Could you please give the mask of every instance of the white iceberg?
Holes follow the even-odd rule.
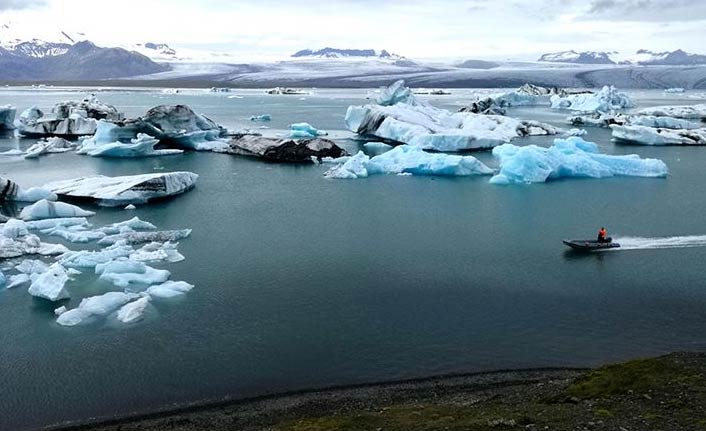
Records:
[[[118,310],[117,317],[118,320],[124,323],[133,323],[142,319],[150,300],[150,296],[144,296],[132,302],[128,303],[124,305]]]
[[[16,219],[9,219],[2,227],[2,235],[7,238],[14,239],[24,236],[29,234],[29,230],[27,225],[24,221]]]
[[[374,156],[382,154],[395,148],[391,145],[380,142],[368,142],[363,145],[365,149],[368,154]]]
[[[9,281],[6,287],[9,289],[17,288],[29,284],[31,281],[30,275],[20,273],[22,274],[18,274],[10,276]]]
[[[69,278],[63,266],[59,263],[55,263],[48,268],[48,270],[38,275],[32,282],[28,291],[33,296],[47,299],[51,301],[56,301],[70,298],[70,293],[65,289],[65,285]]]
[[[380,155],[370,158],[362,152],[350,158],[344,163],[329,170],[325,175],[329,178],[349,179],[362,178],[378,174],[400,174],[423,175],[456,176],[485,175],[492,174],[493,171],[473,156],[464,156],[435,153],[429,153],[417,147],[402,145]]]
[[[89,217],[95,215],[95,213],[90,211],[86,211],[77,206],[61,202],[54,202],[44,199],[22,209],[20,214],[20,218],[26,221],[46,219],[62,218]]]
[[[676,105],[660,106],[641,109],[638,114],[643,115],[665,117],[671,117],[684,119],[701,120],[706,120],[706,104],[699,104],[695,105]]]
[[[105,226],[99,229],[102,232],[109,235],[113,235],[130,232],[142,230],[155,230],[158,228],[151,223],[142,220],[138,217],[134,217],[134,218],[124,221]]]
[[[506,144],[493,149],[493,154],[500,162],[500,171],[489,181],[494,184],[542,183],[552,179],[581,177],[582,178],[605,178],[617,176],[656,177],[665,177],[669,171],[662,160],[652,159],[643,159],[636,155],[627,155],[619,156],[600,154],[597,145],[577,137],[571,137],[566,139],[556,139],[550,148],[544,148],[533,145],[522,147]]]
[[[73,243],[86,243],[100,240],[106,236],[106,234],[100,231],[89,230],[82,226],[73,226],[68,228],[62,227],[57,227],[40,231],[42,234],[50,236],[56,236]]]
[[[521,136],[558,134],[561,129],[545,124],[532,121],[522,121],[498,115],[486,115],[463,112],[452,113],[432,106],[426,102],[417,99],[410,93],[401,80],[388,89],[392,94],[379,98],[385,105],[350,106],[347,111],[345,122],[348,129],[360,135],[371,136],[436,151],[457,151],[473,149],[491,148]]]
[[[45,219],[25,222],[27,229],[34,231],[36,230],[41,231],[62,227],[66,228],[73,227],[82,227],[86,228],[91,226],[90,225],[85,217],[77,217],[73,218],[65,218]]]
[[[152,242],[137,250],[129,256],[129,260],[140,262],[160,262],[162,261],[172,263],[180,262],[186,259],[184,256],[178,252],[177,244],[169,242],[164,243]]]
[[[164,283],[151,286],[144,292],[153,297],[167,299],[183,295],[193,289],[195,287],[188,283],[181,281],[168,281]]]
[[[82,300],[78,307],[63,313],[57,318],[57,324],[64,326],[74,326],[85,322],[92,318],[100,316],[107,316],[129,302],[139,297],[139,294],[119,292],[109,292],[102,295],[86,298]]]
[[[14,239],[0,236],[0,259],[5,258],[14,258],[29,255],[39,255],[44,256],[59,255],[69,250],[65,246],[58,244],[52,244],[44,243],[35,235],[30,234]]]
[[[4,106],[0,106],[0,130],[11,130],[15,128],[14,124],[15,120],[16,112],[16,108],[10,105],[6,105]]]
[[[635,107],[629,96],[616,90],[614,86],[604,86],[598,93],[592,94],[575,94],[564,96],[564,97],[557,95],[551,97],[551,105],[553,109],[565,109],[586,112],[608,112]]]
[[[191,229],[185,229],[181,230],[158,231],[152,232],[124,232],[119,234],[107,236],[98,242],[99,245],[109,245],[119,243],[132,244],[136,244],[156,242],[164,243],[165,242],[175,242],[187,238],[191,235],[192,231]]]
[[[627,124],[634,126],[642,126],[656,128],[681,129],[689,130],[694,129],[704,128],[706,125],[688,120],[663,116],[658,116],[638,115],[628,117]]]
[[[35,260],[26,259],[19,264],[14,269],[20,273],[29,275],[45,273],[49,269],[49,265],[40,260],[33,259]]]
[[[43,187],[59,195],[97,199],[99,205],[110,206],[122,206],[128,204],[140,204],[145,203],[152,199],[168,197],[183,193],[194,187],[199,175],[189,172],[172,172],[168,173],[156,173],[130,176],[114,177],[97,176],[93,177],[86,177],[63,181],[52,182]]]
[[[678,130],[640,126],[624,126],[614,125],[611,126],[613,138],[618,141],[644,145],[706,145],[706,128],[696,129],[682,129]]]
[[[118,243],[97,251],[82,250],[78,251],[67,251],[59,256],[58,261],[64,266],[68,268],[82,269],[94,268],[98,265],[107,263],[120,258],[126,258],[135,252],[134,248],[122,243]]]
[[[76,149],[77,145],[65,139],[58,137],[51,137],[40,141],[28,148],[25,153],[24,158],[28,159],[33,158],[38,158],[40,155],[54,153],[64,153]]]
[[[100,279],[111,283],[116,286],[124,288],[134,284],[143,285],[150,285],[164,283],[170,278],[170,271],[156,269],[142,263],[123,258],[102,264],[96,265],[95,270],[97,274],[100,274]]]

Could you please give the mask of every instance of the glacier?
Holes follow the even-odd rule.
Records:
[[[117,177],[96,176],[92,177],[85,177],[49,183],[43,186],[57,195],[97,199],[99,205],[106,206],[123,206],[129,204],[144,204],[152,199],[169,197],[186,192],[195,186],[198,175],[190,172],[171,172],[169,173],[157,173]]]
[[[398,81],[383,91],[377,101],[383,104],[348,107],[344,123],[348,129],[362,136],[374,136],[381,139],[410,145],[430,150],[443,151],[457,151],[475,149],[491,148],[521,136],[534,135],[551,135],[560,133],[560,129],[546,124],[533,121],[522,121],[502,116],[477,114],[464,112],[453,113],[433,107],[425,101],[419,100],[404,85],[404,81]]]
[[[361,151],[342,164],[334,167],[324,174],[327,178],[348,179],[365,178],[371,175],[382,174],[400,174],[423,175],[455,176],[488,175],[494,172],[473,156],[464,156],[435,153],[429,153],[417,147],[402,145],[380,155],[370,158]]]
[[[95,213],[90,211],[86,211],[76,206],[67,203],[50,201],[44,199],[22,209],[20,214],[20,218],[25,221],[28,221],[44,219],[65,218],[88,217],[95,215]]]
[[[619,92],[612,86],[604,86],[598,93],[592,94],[573,94],[564,96],[556,95],[552,96],[550,100],[552,109],[564,109],[585,112],[610,112],[635,107],[629,96],[624,93]]]
[[[497,147],[493,150],[493,156],[499,160],[500,164],[499,172],[489,181],[493,184],[513,184],[542,183],[552,179],[567,178],[605,178],[617,176],[626,176],[649,177],[657,178],[666,176],[668,172],[667,166],[661,160],[653,159],[643,159],[636,155],[628,155],[620,156],[600,154],[597,145],[577,137],[570,137],[566,139],[555,139],[553,145],[548,148],[539,147],[534,145],[523,147],[508,144]]]

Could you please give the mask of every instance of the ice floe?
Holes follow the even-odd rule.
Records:
[[[90,211],[86,211],[77,206],[57,201],[49,201],[44,199],[22,209],[20,214],[20,218],[25,221],[60,218],[65,218],[88,217],[95,215],[95,213]]]
[[[167,282],[149,287],[145,292],[152,297],[159,298],[171,298],[183,295],[193,289],[195,287],[188,283],[181,281],[167,281]]]
[[[350,158],[344,163],[331,169],[325,174],[327,178],[348,179],[365,178],[371,175],[382,174],[401,174],[424,175],[455,176],[486,175],[492,174],[493,171],[473,156],[463,156],[434,153],[429,153],[417,147],[403,145],[377,156],[371,158],[361,152]]]
[[[597,145],[577,137],[572,137],[565,139],[556,139],[551,147],[545,148],[533,145],[522,147],[508,144],[497,147],[493,150],[493,155],[500,161],[500,171],[489,181],[494,184],[542,183],[553,179],[578,177],[583,178],[605,178],[617,176],[656,177],[665,177],[668,172],[667,166],[661,160],[653,159],[643,159],[636,155],[607,155],[599,153]]]
[[[592,94],[573,94],[564,96],[556,95],[551,97],[551,105],[553,109],[565,109],[584,112],[609,112],[634,107],[633,103],[627,94],[619,92],[612,86],[604,86],[598,93]]]
[[[70,298],[70,293],[65,289],[65,285],[69,278],[64,267],[60,263],[55,263],[48,268],[45,272],[39,274],[32,281],[28,291],[33,296],[43,298],[52,301],[57,301]]]
[[[183,193],[194,187],[199,175],[189,172],[172,172],[168,173],[156,173],[130,176],[114,177],[99,176],[87,177],[49,183],[43,187],[58,195],[96,199],[99,205],[108,206],[120,206],[128,204],[143,204],[152,199],[168,197]]]
[[[61,314],[57,319],[58,324],[64,326],[75,326],[84,323],[90,319],[101,316],[106,316],[114,312],[124,305],[133,300],[140,297],[138,294],[121,292],[109,292],[104,294],[83,299],[77,307]]]
[[[675,129],[659,128],[640,126],[629,126],[611,125],[612,135],[616,141],[645,145],[706,145],[706,128],[696,129]]]
[[[170,276],[170,272],[166,270],[161,270],[153,268],[141,262],[125,258],[121,258],[102,264],[96,265],[95,270],[96,274],[100,274],[100,279],[111,283],[118,287],[125,288],[135,284],[142,285],[152,285],[166,282]]]
[[[347,129],[364,136],[374,136],[382,139],[410,145],[426,149],[441,151],[455,151],[486,148],[491,148],[521,136],[558,134],[561,129],[534,121],[522,121],[502,116],[477,114],[464,112],[451,113],[445,110],[436,108],[424,101],[419,100],[405,87],[403,81],[399,81],[383,91],[377,101],[383,104],[360,106],[349,106],[345,120]]]

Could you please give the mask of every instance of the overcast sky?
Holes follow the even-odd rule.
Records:
[[[286,56],[300,49],[325,47],[386,49],[412,58],[534,58],[539,53],[571,49],[634,51],[638,49],[669,50],[680,48],[693,52],[706,53],[706,0],[350,0],[311,0],[297,4],[289,0],[230,1],[220,0],[123,0],[112,2],[89,0],[0,0],[0,23],[11,21],[24,32],[39,34],[60,28],[72,32],[84,32],[88,38],[101,45],[147,42],[163,42],[179,47],[189,47],[240,53],[245,61],[251,57]]]

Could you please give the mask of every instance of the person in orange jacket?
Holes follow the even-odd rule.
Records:
[[[603,227],[599,230],[598,237],[598,242],[603,242],[601,243],[610,242],[610,240],[607,236],[607,231],[605,227]]]

